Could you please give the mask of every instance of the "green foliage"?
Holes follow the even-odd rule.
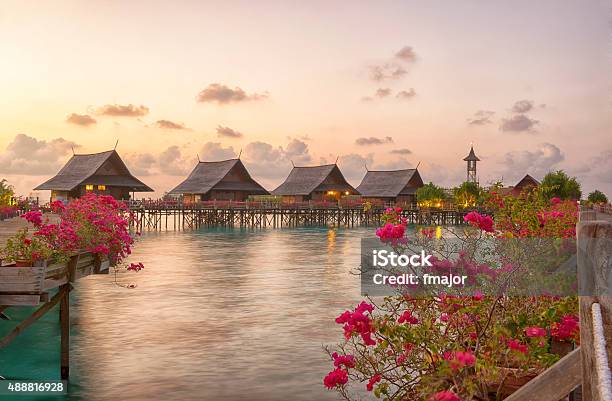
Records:
[[[589,194],[587,200],[591,203],[595,204],[599,204],[601,203],[606,204],[608,203],[608,199],[606,195],[602,192],[598,190],[595,190]]]
[[[6,245],[2,252],[3,253],[2,258],[13,261],[32,263],[41,259],[47,259],[53,254],[45,242],[41,238],[34,236],[30,236],[27,228],[23,228],[14,235],[6,240]]]
[[[14,195],[14,190],[13,186],[9,185],[5,179],[1,179],[3,180],[0,180],[0,206],[5,206],[9,205],[11,200]]]
[[[465,208],[475,206],[479,198],[481,193],[481,189],[476,182],[472,182],[466,181],[459,186],[453,189],[453,196],[456,207]]]
[[[437,205],[442,202],[447,198],[447,194],[442,188],[437,186],[431,182],[417,189],[416,193],[417,199],[419,206],[432,207]]]
[[[556,197],[563,199],[571,199],[578,200],[581,196],[581,189],[579,184],[575,177],[569,177],[562,169],[555,172],[549,172],[542,181],[541,186],[544,195],[549,199]]]

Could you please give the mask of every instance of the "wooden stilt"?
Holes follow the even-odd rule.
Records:
[[[62,380],[69,380],[69,357],[70,335],[69,299],[69,293],[70,283],[61,286],[66,288],[60,302],[60,312],[61,342],[60,346],[61,350],[60,361],[60,372]]]

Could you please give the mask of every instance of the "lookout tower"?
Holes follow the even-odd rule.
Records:
[[[469,154],[463,160],[467,162],[467,181],[477,183],[477,172],[476,167],[477,161],[481,160],[476,156],[472,145]]]

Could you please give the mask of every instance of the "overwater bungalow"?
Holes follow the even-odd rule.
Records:
[[[421,177],[417,169],[403,169],[401,170],[379,171],[372,171],[368,170],[357,190],[365,200],[387,203],[403,203],[412,204],[416,203],[416,190],[424,185]]]
[[[132,175],[123,161],[115,150],[92,154],[74,154],[57,175],[35,188],[35,190],[51,190],[51,201],[60,200],[66,201],[77,198],[89,192],[99,194],[110,195],[117,199],[124,200],[130,199],[130,192],[154,192],[151,188]]]
[[[192,202],[214,200],[221,200],[244,201],[251,195],[265,195],[270,193],[253,179],[240,159],[229,159],[229,160],[210,162],[200,160],[188,177],[176,187],[168,193],[172,195],[182,195],[184,202]]]
[[[345,196],[358,195],[358,191],[347,182],[336,164],[304,167],[293,167],[289,175],[283,183],[272,192],[273,195],[282,196],[284,202],[299,202],[312,200],[321,201],[325,200],[336,201]]]

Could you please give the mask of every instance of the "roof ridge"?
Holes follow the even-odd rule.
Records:
[[[215,161],[198,161],[198,163],[218,163],[230,161],[240,161],[240,159],[238,158],[229,158],[231,159],[227,159]]]
[[[410,171],[417,170],[417,168],[408,168],[406,169],[385,170],[367,170],[367,172],[395,172],[406,171]]]
[[[116,152],[116,150],[112,149],[113,150],[101,151],[103,152],[89,153],[82,153],[84,154],[76,153],[72,155],[74,156],[91,156],[103,154],[103,153]]]
[[[310,166],[293,166],[293,168],[317,168],[322,167],[337,166],[337,163],[331,163],[329,164],[325,164]]]

